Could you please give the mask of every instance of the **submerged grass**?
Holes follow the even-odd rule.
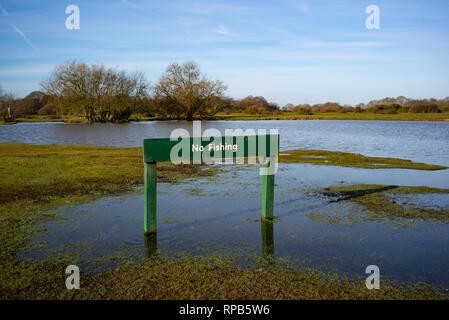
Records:
[[[46,197],[73,195],[109,195],[132,190],[136,186],[143,184],[143,161],[141,148],[119,148],[75,145],[32,145],[12,143],[0,143],[0,204],[19,200],[44,201]],[[168,162],[160,162],[158,166],[158,181],[174,183],[178,182],[185,178],[212,175],[212,167],[204,171],[205,166],[193,165],[179,165],[175,166]]]
[[[440,207],[435,205],[431,207],[424,204],[411,204],[412,196],[416,195],[449,194],[449,189],[444,189],[425,187],[405,186],[364,184],[359,185],[343,186],[334,186],[318,191],[328,197],[334,202],[343,201],[351,201],[366,208],[365,214],[367,219],[372,220],[378,220],[385,219],[396,220],[400,219],[413,223],[420,221],[444,223],[449,223],[449,207]],[[338,216],[336,217],[329,217],[334,223],[336,218],[340,222],[343,218]]]
[[[448,168],[444,166],[413,162],[409,160],[396,158],[368,157],[359,154],[333,151],[317,150],[288,150],[280,153],[279,162],[284,163],[307,163],[319,165],[325,165],[351,167],[373,169],[383,169],[388,168],[403,169],[426,170],[442,170]]]
[[[29,287],[52,276],[49,272],[62,271],[61,261],[30,262],[17,258],[17,252],[29,248],[29,239],[32,234],[44,230],[41,221],[58,218],[58,213],[50,210],[58,206],[70,206],[90,201],[102,196],[123,194],[132,191],[135,187],[143,184],[143,164],[141,148],[117,148],[71,145],[31,145],[12,143],[0,143],[0,290],[17,290]],[[176,183],[186,178],[213,175],[219,169],[215,166],[175,166],[169,163],[159,163],[158,168],[158,181]]]
[[[141,148],[115,148],[87,146],[32,145],[3,143],[0,147],[0,299],[179,299],[434,299],[447,298],[430,287],[411,288],[394,285],[384,285],[381,290],[366,290],[364,281],[354,282],[329,274],[322,274],[312,271],[296,271],[274,266],[252,269],[239,268],[228,260],[185,257],[180,260],[168,259],[150,260],[142,264],[130,262],[119,268],[95,275],[81,275],[81,290],[70,291],[65,288],[65,267],[74,263],[67,254],[43,261],[29,261],[16,256],[20,250],[32,248],[29,242],[30,236],[36,232],[45,231],[42,221],[58,218],[58,213],[50,210],[56,207],[75,205],[107,195],[116,195],[129,192],[143,183],[143,169]],[[216,166],[174,166],[168,163],[159,163],[158,168],[158,179],[162,182],[176,183],[188,177],[211,176],[218,170]]]
[[[447,297],[431,287],[426,285],[406,286],[397,286],[384,280],[380,290],[366,290],[365,281],[352,281],[338,277],[334,274],[327,274],[311,270],[296,271],[274,265],[252,268],[237,268],[230,259],[195,257],[187,256],[179,259],[153,258],[141,263],[130,263],[122,267],[92,276],[81,276],[80,290],[67,290],[64,285],[65,281],[62,270],[58,275],[53,272],[53,277],[42,279],[28,288],[14,291],[0,291],[4,298],[19,298],[39,297],[43,299],[196,299],[200,300],[213,299],[373,299],[447,299]]]

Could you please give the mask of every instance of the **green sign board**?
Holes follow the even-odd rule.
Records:
[[[204,162],[235,160],[240,163],[254,163],[258,160],[262,165],[262,203],[261,214],[263,219],[273,219],[274,176],[279,150],[279,135],[274,134],[266,135],[198,137],[181,137],[173,139],[166,138],[144,139],[143,144],[143,151],[145,170],[144,182],[145,186],[145,204],[144,227],[145,233],[156,233],[157,183],[156,172],[157,162],[170,161],[175,164],[184,163],[198,164]]]
[[[166,138],[144,139],[143,143],[144,149],[144,162],[149,163],[155,161],[171,161],[175,164],[177,161],[188,162],[195,162],[195,160],[215,160],[234,159],[246,157],[256,157],[254,156],[264,157],[277,156],[279,151],[279,135],[255,135],[253,136],[230,136],[208,137],[189,137],[173,139]]]

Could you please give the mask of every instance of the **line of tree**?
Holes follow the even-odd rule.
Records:
[[[371,101],[367,104],[359,104],[354,107],[347,105],[341,105],[335,102],[328,102],[321,104],[309,105],[307,104],[297,105],[288,104],[282,109],[301,114],[307,114],[331,112],[345,113],[345,112],[386,114],[409,113],[434,113],[449,112],[449,97],[440,100],[436,99],[424,99],[420,100],[401,97],[396,98],[387,98],[380,100],[375,100]]]
[[[386,98],[379,100],[373,100],[366,104],[361,103],[354,107],[333,102],[312,105],[306,104],[288,104],[281,108],[278,104],[267,101],[263,96],[250,96],[240,99],[235,99],[225,96],[226,86],[222,81],[208,79],[195,62],[188,62],[181,64],[174,63],[170,64],[157,82],[151,87],[142,72],[129,73],[111,68],[107,68],[103,65],[81,63],[74,61],[57,66],[46,81],[41,83],[42,91],[34,91],[22,99],[16,99],[13,94],[3,92],[0,86],[0,117],[6,121],[12,121],[16,118],[40,115],[57,118],[65,116],[84,116],[89,122],[127,122],[133,113],[159,118],[178,119],[209,119],[217,113],[274,114],[289,112],[306,115],[325,112],[360,112],[389,114],[402,113],[426,113],[449,112],[449,97],[442,99],[412,99],[401,96],[396,98]]]

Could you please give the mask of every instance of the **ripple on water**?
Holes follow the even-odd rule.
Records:
[[[375,184],[428,185],[434,187],[448,188],[449,179],[445,171],[439,172],[445,179],[438,179],[434,172],[392,169],[380,170],[341,168],[303,164],[280,164],[276,178],[275,201],[275,215],[281,220],[267,228],[257,220],[260,216],[260,192],[261,180],[256,166],[227,166],[225,172],[216,177],[191,180],[184,184],[159,184],[157,252],[162,255],[172,255],[178,253],[205,254],[209,252],[234,253],[242,265],[251,263],[253,257],[274,252],[266,249],[273,245],[275,258],[291,258],[298,267],[323,267],[329,271],[335,271],[363,277],[366,266],[373,264],[379,265],[383,277],[401,281],[413,281],[420,279],[430,283],[449,286],[449,252],[449,225],[420,224],[409,228],[401,228],[388,223],[366,222],[353,225],[331,224],[311,218],[312,214],[329,213],[336,215],[346,213],[363,214],[359,206],[348,201],[330,202],[327,198],[314,195],[309,191],[335,184]],[[35,241],[47,241],[47,248],[21,254],[26,258],[43,259],[64,248],[72,254],[80,243],[88,244],[77,252],[80,265],[93,270],[101,270],[101,264],[90,262],[101,256],[105,256],[121,248],[127,255],[137,259],[145,255],[143,227],[143,189],[138,189],[135,194],[118,197],[108,197],[73,208],[60,208],[66,218],[45,223],[49,233],[37,235]],[[423,201],[438,201],[423,197]],[[202,192],[189,192],[199,188]],[[112,266],[110,261],[103,266]]]

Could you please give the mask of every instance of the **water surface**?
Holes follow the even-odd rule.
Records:
[[[311,149],[328,150],[360,153],[369,156],[392,157],[404,158],[416,161],[444,165],[449,165],[449,122],[372,121],[329,120],[280,120],[278,121],[202,121],[202,129],[215,128],[219,130],[224,134],[225,129],[278,129],[280,136],[280,146],[282,150],[293,149]],[[76,124],[54,123],[21,123],[14,125],[0,126],[0,142],[18,142],[36,144],[83,144],[126,147],[141,146],[143,138],[162,137],[169,137],[173,129],[182,128],[192,131],[192,122],[182,121],[152,121],[150,122],[136,122],[118,125],[114,124]]]
[[[98,271],[102,267],[111,267],[115,263],[92,264],[91,261],[121,249],[131,258],[139,258],[149,254],[172,255],[177,253],[206,254],[212,252],[233,253],[240,265],[252,264],[255,257],[289,258],[299,267],[312,267],[340,273],[363,277],[366,266],[374,264],[380,267],[382,277],[400,281],[423,281],[449,288],[449,225],[420,222],[405,227],[391,221],[367,221],[363,219],[363,208],[349,201],[331,202],[327,198],[313,194],[312,190],[334,185],[375,184],[422,186],[449,188],[449,170],[437,171],[422,171],[395,169],[361,169],[303,164],[280,164],[276,178],[275,201],[275,215],[281,219],[271,227],[254,220],[260,218],[260,199],[261,179],[255,166],[228,166],[219,177],[192,179],[176,185],[158,184],[158,238],[145,239],[143,233],[143,189],[131,195],[104,198],[73,208],[57,208],[64,213],[61,220],[45,222],[48,233],[36,235],[34,243],[45,242],[46,248],[22,253],[25,258],[42,259],[53,256],[59,252],[69,252],[84,270]],[[281,149],[318,149],[361,153],[367,156],[396,157],[415,161],[449,166],[449,123],[441,122],[339,121],[321,121],[202,121],[202,129],[215,128],[224,133],[225,129],[277,129],[280,134]],[[181,121],[135,122],[123,125],[101,124],[27,123],[0,127],[0,142],[18,142],[36,144],[83,144],[126,147],[140,146],[143,138],[168,137],[173,129],[182,128],[191,131],[192,123]],[[419,205],[447,207],[449,203],[447,195],[429,196],[415,196],[409,205]],[[342,222],[333,224],[319,218],[324,215],[340,216],[351,215],[362,217],[355,223]]]
[[[372,264],[379,265],[383,279],[414,283],[421,281],[449,288],[449,224],[430,224],[421,221],[406,227],[388,220],[380,221],[367,221],[363,219],[363,208],[349,201],[330,202],[328,198],[310,192],[329,185],[348,185],[361,182],[374,183],[396,184],[406,181],[413,185],[411,170],[385,169],[376,170],[326,167],[304,164],[280,164],[280,169],[276,176],[275,203],[275,216],[281,220],[270,225],[260,223],[260,202],[261,180],[256,166],[228,166],[218,177],[190,180],[177,185],[159,183],[158,198],[158,226],[157,239],[145,240],[143,232],[143,190],[138,190],[136,194],[120,197],[109,197],[74,208],[60,208],[64,213],[65,219],[47,222],[46,227],[49,233],[37,236],[35,242],[46,241],[47,248],[26,253],[24,257],[42,259],[60,251],[75,252],[83,244],[78,256],[80,265],[85,270],[99,270],[98,265],[92,266],[90,259],[111,254],[114,250],[123,249],[134,259],[150,254],[169,256],[180,254],[206,255],[213,253],[234,254],[239,265],[253,265],[258,257],[279,259],[286,258],[298,268],[311,267],[355,277],[362,277],[367,266]],[[345,216],[349,213],[361,217],[360,221],[331,224],[327,220],[315,219],[321,215]],[[436,200],[445,208],[449,208],[449,195],[445,195]],[[449,179],[440,185],[449,187]]]

